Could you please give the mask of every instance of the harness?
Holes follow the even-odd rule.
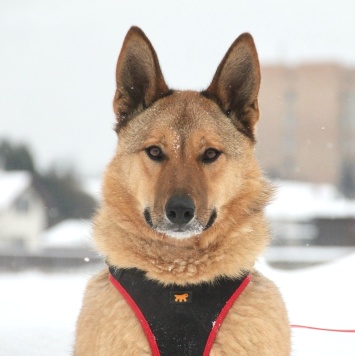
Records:
[[[220,326],[232,305],[249,283],[251,276],[247,273],[241,279],[220,278],[212,283],[205,282],[197,285],[189,285],[181,286],[174,284],[165,286],[154,280],[149,280],[143,271],[136,269],[119,269],[109,265],[109,279],[130,306],[139,320],[148,340],[153,356],[170,356],[174,355],[195,356],[208,356]]]

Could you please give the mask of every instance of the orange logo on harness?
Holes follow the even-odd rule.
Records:
[[[183,293],[185,294],[174,294],[175,300],[175,302],[187,302],[187,298],[189,297],[188,293]]]

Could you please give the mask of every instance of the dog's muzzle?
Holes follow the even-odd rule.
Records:
[[[172,196],[167,202],[164,208],[164,218],[159,222],[154,222],[148,208],[144,212],[144,217],[148,225],[156,231],[164,234],[170,237],[178,239],[185,239],[199,234],[211,227],[216,219],[217,215],[215,210],[212,211],[207,224],[202,224],[196,216],[196,209],[193,200],[187,196]]]

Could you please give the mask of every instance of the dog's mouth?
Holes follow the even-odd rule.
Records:
[[[186,239],[200,234],[210,228],[214,223],[217,217],[217,213],[215,209],[213,209],[206,224],[204,225],[199,222],[195,217],[192,220],[185,224],[172,223],[166,216],[158,223],[154,223],[150,210],[147,207],[144,211],[144,217],[147,224],[155,231],[176,239]]]

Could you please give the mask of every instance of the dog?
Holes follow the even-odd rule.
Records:
[[[281,356],[290,354],[290,328],[286,308],[277,287],[254,268],[254,264],[269,242],[268,225],[263,211],[272,194],[272,187],[262,175],[254,156],[255,138],[255,126],[259,118],[258,95],[260,83],[260,66],[253,38],[248,32],[240,35],[231,46],[218,67],[209,88],[201,92],[172,90],[166,85],[154,47],[140,28],[132,27],[127,33],[117,62],[116,77],[117,86],[113,106],[117,120],[115,128],[119,138],[116,152],[104,175],[102,203],[93,221],[93,237],[98,250],[106,260],[108,267],[89,281],[77,323],[74,355],[181,355],[188,356],[211,355],[264,355]],[[185,294],[188,302],[174,301],[175,294]]]

